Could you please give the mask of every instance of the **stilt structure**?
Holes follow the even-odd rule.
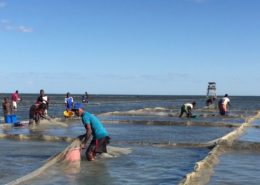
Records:
[[[207,98],[217,98],[216,91],[216,83],[214,82],[208,82],[207,94]]]
[[[206,106],[210,107],[210,106],[215,104],[215,100],[217,99],[216,90],[216,83],[214,82],[208,82],[207,94],[206,101]]]

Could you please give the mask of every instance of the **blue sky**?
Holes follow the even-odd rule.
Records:
[[[214,80],[217,84],[217,94],[222,95],[226,93],[233,95],[260,95],[260,72],[260,0],[93,0],[0,0],[0,92],[12,92],[17,89],[22,93],[38,93],[41,88],[45,89],[46,93],[64,93],[68,91],[72,93],[83,93],[87,91],[91,94],[137,94],[160,95],[205,95],[208,82]]]

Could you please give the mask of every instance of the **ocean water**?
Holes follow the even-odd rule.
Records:
[[[79,164],[71,166],[61,163],[57,163],[35,177],[21,184],[46,184],[46,178],[49,184],[57,185],[64,184],[179,184],[187,174],[193,171],[196,163],[207,157],[212,148],[207,144],[222,137],[238,128],[244,122],[246,118],[254,116],[260,109],[260,97],[231,97],[231,108],[228,116],[219,116],[217,109],[210,109],[205,107],[205,96],[148,96],[126,95],[90,95],[89,103],[84,105],[86,110],[98,116],[104,124],[112,139],[110,145],[117,148],[122,152],[114,157],[100,158],[93,162],[87,162],[82,151],[82,160]],[[36,136],[44,135],[74,138],[85,132],[80,119],[63,120],[65,94],[49,94],[50,102],[48,113],[53,119],[51,123],[42,122],[39,127],[31,128],[25,127],[0,127],[0,134],[17,137],[3,137],[0,141],[1,146],[0,157],[0,184],[5,184],[25,175],[46,163],[48,158],[65,149],[70,143],[62,141],[24,140],[17,139],[19,135]],[[254,167],[252,167],[253,159],[258,157],[259,127],[259,121],[257,120],[238,139],[239,143],[250,142],[250,151],[246,146],[234,148],[220,156],[220,161],[214,168],[214,173],[207,184],[246,184],[260,184],[259,178],[252,179],[252,176],[257,176],[257,172],[252,174]],[[18,105],[17,120],[26,122],[28,118],[29,107],[35,102],[38,94],[22,94],[22,100]],[[195,100],[197,105],[193,112],[199,117],[192,119],[178,117],[181,105]],[[81,102],[81,95],[74,95],[74,101]],[[5,96],[10,96],[10,94],[0,94],[1,100]],[[238,161],[242,163],[239,168],[235,165]],[[124,152],[129,149],[130,153]]]

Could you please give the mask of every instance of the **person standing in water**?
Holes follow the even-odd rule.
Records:
[[[73,101],[73,97],[69,95],[71,94],[68,92],[67,93],[65,99],[65,107],[67,111],[69,111],[73,108],[74,102]]]
[[[188,118],[192,117],[192,112],[191,112],[194,107],[195,107],[196,103],[194,100],[192,103],[187,103],[183,104],[181,108],[181,112],[179,116],[180,117],[182,117],[184,113],[185,113]]]
[[[88,103],[88,100],[89,96],[87,92],[85,92],[85,95],[82,95],[82,103]]]
[[[215,102],[216,98],[215,97],[211,97],[207,99],[206,102],[206,106],[210,106],[211,105]]]
[[[4,97],[4,101],[2,103],[2,107],[5,120],[5,122],[7,122],[6,119],[7,119],[6,116],[13,114],[13,107],[11,103],[10,102],[8,97]]]
[[[95,158],[96,154],[107,153],[107,145],[109,144],[110,138],[106,130],[103,125],[96,116],[86,111],[84,111],[84,106],[80,103],[75,103],[74,107],[73,107],[72,111],[74,111],[77,116],[81,117],[82,121],[83,124],[86,130],[86,134],[82,135],[83,139],[82,140],[82,148],[84,148],[91,137],[92,135],[92,139],[86,151],[86,154],[87,160],[91,161],[95,160]]]
[[[228,111],[228,107],[230,106],[230,100],[227,93],[226,95],[225,93],[225,96],[219,100],[218,104],[219,110],[220,115],[227,115]]]
[[[20,101],[21,100],[19,94],[18,90],[17,90],[12,94],[11,99],[12,97],[12,105],[14,110],[18,109],[17,108],[17,104],[19,100]]]
[[[42,103],[46,104],[45,112],[44,112],[46,116],[47,114],[47,113],[49,106],[49,99],[47,95],[45,95],[45,93],[43,89],[41,89],[40,92],[40,94],[37,99],[36,104],[41,104]]]

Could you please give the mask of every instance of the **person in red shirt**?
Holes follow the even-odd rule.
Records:
[[[18,101],[22,100],[20,99],[18,90],[16,90],[12,95],[11,99],[12,97],[12,101],[13,109],[17,109],[17,105]]]

